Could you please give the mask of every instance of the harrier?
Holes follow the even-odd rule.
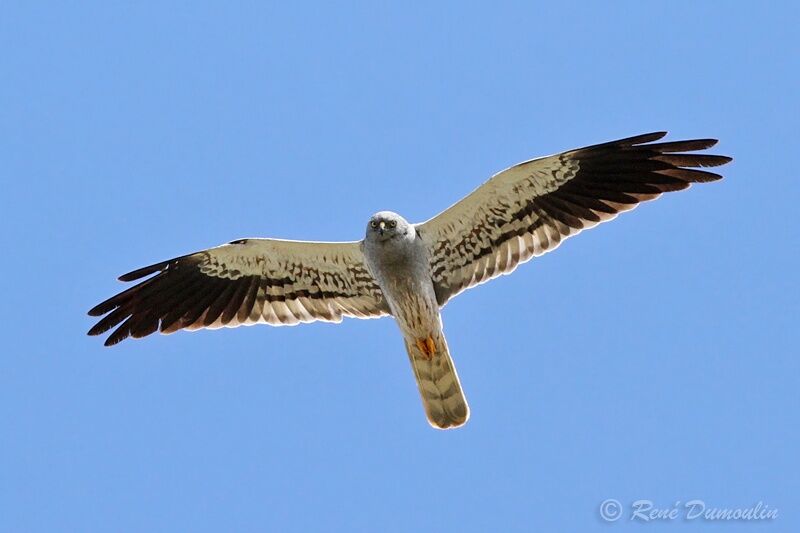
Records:
[[[520,264],[556,248],[565,239],[668,192],[689,188],[690,184],[716,181],[722,176],[697,168],[718,166],[731,161],[730,157],[692,153],[716,145],[713,139],[659,142],[667,133],[659,131],[522,162],[500,172],[460,201],[428,221],[413,225],[396,213],[381,210],[369,219],[364,239],[356,242],[309,242],[254,238],[243,239],[141,268],[118,278],[124,282],[146,279],[90,309],[89,315],[102,318],[88,333],[96,336],[116,327],[104,344],[109,347],[129,337],[139,338],[155,333],[261,324],[288,325],[317,321],[340,322],[343,316],[361,318],[394,317],[401,331],[429,423],[436,428],[447,429],[463,425],[469,417],[469,409],[443,333],[440,309],[460,292],[513,270]]]

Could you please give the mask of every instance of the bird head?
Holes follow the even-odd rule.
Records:
[[[386,241],[399,236],[407,236],[412,227],[404,218],[397,214],[389,211],[381,211],[372,216],[369,221],[366,233],[366,238],[371,240]]]

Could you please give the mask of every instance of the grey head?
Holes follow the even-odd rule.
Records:
[[[413,241],[416,236],[416,232],[413,226],[398,214],[390,211],[380,211],[372,216],[369,221],[366,230],[365,241],[371,243],[395,243]]]

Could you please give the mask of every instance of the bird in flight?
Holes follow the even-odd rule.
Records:
[[[667,133],[656,132],[586,147],[523,162],[498,173],[460,201],[426,222],[413,225],[396,213],[381,210],[368,220],[364,240],[352,242],[312,242],[249,238],[157,263],[120,276],[120,282],[142,281],[92,308],[88,315],[102,318],[87,333],[96,336],[116,327],[104,344],[109,347],[129,337],[140,338],[159,331],[166,334],[181,330],[211,329],[259,324],[292,325],[317,321],[340,322],[344,316],[360,318],[393,317],[400,328],[429,423],[439,429],[460,427],[469,419],[469,409],[443,332],[440,309],[458,293],[513,270],[522,263],[555,249],[563,240],[666,193],[721,179],[721,175],[697,169],[722,165],[732,160],[725,156],[692,153],[716,145],[714,138],[658,143]]]

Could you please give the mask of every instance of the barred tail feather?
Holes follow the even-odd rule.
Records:
[[[431,337],[434,349],[432,355],[427,354],[419,344],[417,339],[405,338],[406,347],[429,423],[435,428],[442,429],[447,429],[459,427],[466,423],[469,417],[469,408],[443,334],[440,330]]]

